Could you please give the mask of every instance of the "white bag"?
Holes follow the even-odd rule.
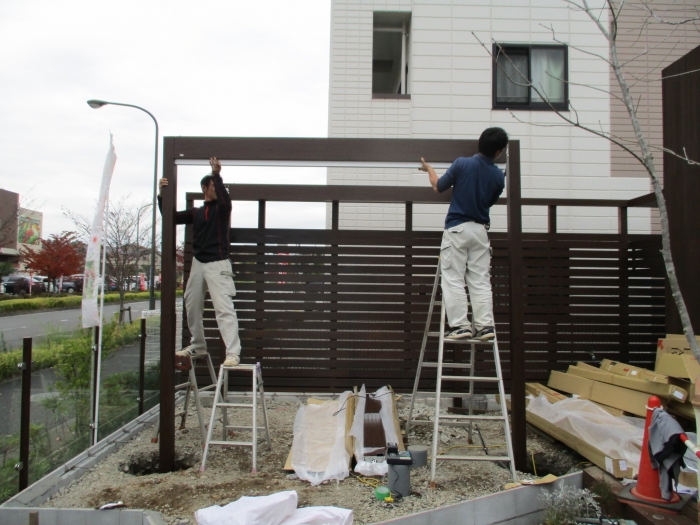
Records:
[[[344,411],[339,412],[346,404],[350,392],[344,392],[338,400],[319,404],[309,404],[300,406],[295,419],[291,463],[297,476],[301,479],[308,481],[313,485],[317,485],[326,480],[342,480],[350,474],[348,468],[350,457],[345,447],[346,419]]]
[[[284,491],[266,496],[254,497],[243,497],[223,507],[216,505],[196,511],[195,518],[198,525],[282,525],[288,517],[292,516],[296,509],[298,497],[296,491]]]
[[[311,507],[296,509],[298,497],[296,491],[286,491],[266,496],[252,497],[244,497],[223,507],[217,505],[195,511],[195,520],[198,525],[353,525],[353,510],[333,507]]]

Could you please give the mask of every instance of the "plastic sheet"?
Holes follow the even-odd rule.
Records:
[[[353,515],[352,510],[333,507],[316,507],[296,508],[298,497],[296,491],[285,491],[266,496],[254,497],[244,497],[223,507],[217,505],[198,510],[195,514],[195,519],[198,525],[353,525]]]
[[[554,424],[560,428],[587,442],[592,444],[608,456],[625,460],[637,473],[639,468],[643,435],[643,429],[621,417],[615,417],[590,401],[576,398],[568,398],[553,404],[549,402],[543,394],[530,401],[527,410]]]
[[[344,406],[350,392],[344,392],[338,400],[319,404],[312,404],[302,405],[297,413],[294,424],[294,436],[292,450],[292,467],[299,478],[308,481],[313,485],[317,485],[326,480],[341,480],[349,475],[348,465],[350,457],[345,447],[346,425],[346,418],[334,414]]]
[[[365,386],[363,385],[359,392],[359,396],[355,410],[355,414],[352,426],[350,430],[350,435],[355,438],[354,452],[357,464],[354,470],[362,475],[371,476],[379,476],[387,474],[388,470],[388,466],[385,462],[369,461],[365,460],[364,431],[366,400],[367,395]],[[390,390],[386,387],[382,387],[369,396],[377,399],[381,404],[379,415],[387,442],[391,442],[398,443],[398,437],[394,426],[393,413],[393,397]]]

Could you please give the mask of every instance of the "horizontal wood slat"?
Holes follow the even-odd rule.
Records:
[[[334,391],[364,384],[370,389],[389,383],[399,391],[411,390],[420,349],[442,232],[400,231],[231,229],[231,261],[236,275],[237,294],[234,299],[239,319],[244,363],[261,361],[268,391]],[[523,234],[523,253],[525,378],[529,381],[545,381],[552,369],[561,370],[580,360],[591,362],[604,357],[653,367],[656,339],[665,333],[665,281],[658,235]],[[506,233],[490,233],[493,250],[492,275],[496,321],[507,389],[510,381],[508,272],[509,264]],[[205,331],[216,366],[224,356],[212,305],[207,298],[205,305]],[[460,361],[467,355],[464,346],[446,344],[445,359]],[[479,352],[477,369],[485,375],[493,371],[492,357],[486,352]],[[421,377],[421,389],[434,388],[434,370],[426,370]],[[192,261],[190,234],[185,245],[185,278]],[[465,383],[447,382],[445,391],[464,392]],[[437,342],[429,341],[427,359],[436,359]],[[208,381],[208,371],[198,366],[197,374],[205,385]],[[183,340],[190,340],[186,318],[183,323]],[[436,315],[431,325],[433,330],[439,329]],[[232,388],[243,387],[232,377]],[[491,392],[487,386],[478,391]]]

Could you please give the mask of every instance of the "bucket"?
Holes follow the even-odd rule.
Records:
[[[399,495],[403,497],[407,497],[411,495],[410,480],[410,465],[389,465],[388,467],[388,487],[392,495]]]

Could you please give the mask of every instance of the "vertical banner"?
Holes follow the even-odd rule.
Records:
[[[100,286],[99,276],[100,272],[100,262],[101,248],[103,244],[104,234],[105,206],[106,207],[111,179],[117,158],[113,142],[113,137],[110,132],[110,145],[104,166],[99,197],[88,243],[85,268],[82,304],[82,322],[84,328],[94,327],[100,325],[100,320],[98,308],[98,298]]]

